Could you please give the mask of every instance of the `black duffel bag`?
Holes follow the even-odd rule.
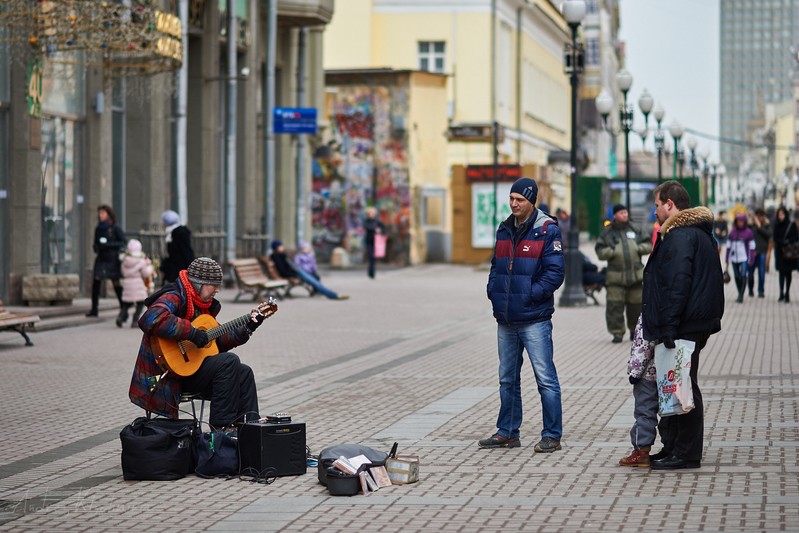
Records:
[[[172,480],[179,479],[194,471],[196,464],[194,449],[195,436],[200,433],[198,422],[194,419],[184,420],[176,420],[164,418],[149,419],[144,417],[139,417],[135,421],[121,430],[120,435],[122,447],[121,460],[124,480]]]
[[[320,452],[318,460],[318,479],[321,484],[327,486],[328,468],[332,466],[333,462],[341,456],[348,458],[364,455],[368,458],[372,466],[384,466],[389,454],[361,444],[341,444],[325,448]]]

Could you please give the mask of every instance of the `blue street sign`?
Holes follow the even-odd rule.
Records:
[[[274,133],[303,134],[317,134],[317,108],[274,108]]]

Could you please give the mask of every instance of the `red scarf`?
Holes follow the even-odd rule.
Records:
[[[202,312],[207,313],[213,301],[213,300],[206,302],[202,301],[189,280],[187,270],[181,270],[179,273],[179,277],[185,289],[187,297],[187,311],[186,318],[190,320],[194,319],[195,306]]]

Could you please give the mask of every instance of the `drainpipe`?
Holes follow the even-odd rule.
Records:
[[[187,183],[187,118],[188,72],[188,0],[180,0],[179,9],[179,15],[181,23],[182,63],[178,75],[177,107],[175,116],[176,126],[176,179],[177,209],[182,223],[187,224],[188,220]]]
[[[296,240],[297,248],[299,248],[299,242],[304,239],[306,203],[305,198],[305,185],[304,181],[306,170],[306,142],[305,134],[298,134],[296,137],[297,141],[296,146],[296,192],[297,196],[296,213]],[[305,85],[307,28],[301,27],[298,33],[297,85],[297,107],[301,108],[305,106]]]
[[[275,88],[277,13],[277,0],[267,0],[266,57],[266,66],[264,74],[264,95],[265,101],[263,106],[264,112],[264,158],[265,194],[264,217],[264,233],[267,238],[264,242],[263,254],[267,254],[269,249],[269,240],[275,238],[275,149],[274,126]]]
[[[236,253],[236,161],[237,117],[237,31],[236,0],[227,0],[228,29],[227,34],[228,83],[227,98],[227,141],[226,151],[227,155],[226,206],[226,257],[229,261],[235,259]]]

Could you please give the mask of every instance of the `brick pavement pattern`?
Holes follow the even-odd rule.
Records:
[[[397,440],[400,452],[421,456],[421,480],[417,484],[388,487],[368,496],[333,497],[317,482],[314,467],[306,475],[280,478],[270,485],[189,477],[173,482],[126,482],[121,478],[119,430],[141,413],[126,397],[141,332],[114,326],[112,315],[84,326],[34,333],[35,347],[25,348],[13,334],[0,334],[0,421],[5,431],[0,453],[0,531],[477,531],[481,530],[556,531],[799,531],[799,426],[796,421],[799,407],[799,305],[777,303],[776,274],[767,275],[767,297],[735,304],[732,284],[728,286],[723,331],[710,339],[698,372],[706,403],[705,453],[701,469],[671,472],[619,467],[616,461],[630,450],[628,431],[632,420],[632,393],[625,374],[629,345],[611,343],[604,324],[604,306],[555,310],[554,323],[555,358],[563,392],[564,418],[563,450],[552,454],[534,454],[541,423],[540,403],[529,361],[523,369],[524,418],[520,449],[480,450],[475,443],[494,431],[498,405],[496,328],[485,293],[487,271],[462,266],[428,265],[380,273],[375,281],[359,271],[327,273],[324,283],[353,297],[346,302],[300,296],[280,303],[279,310],[238,353],[255,371],[262,413],[285,410],[306,423],[311,452],[336,443],[361,442],[386,450]],[[231,302],[235,290],[222,292],[222,321],[244,314],[251,305]]]

